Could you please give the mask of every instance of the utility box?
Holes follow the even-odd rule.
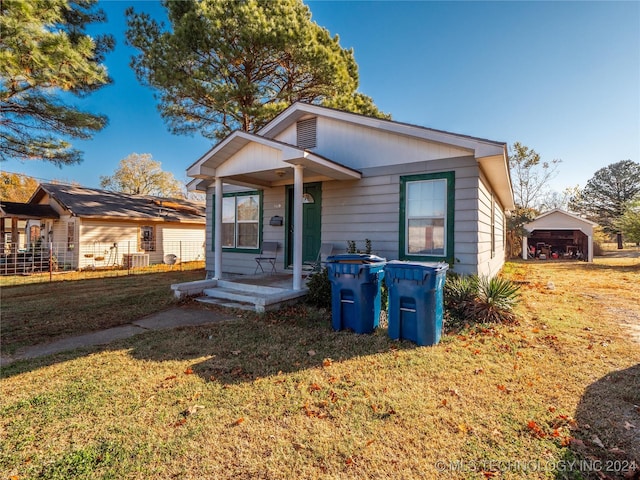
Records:
[[[381,305],[381,286],[384,275],[385,259],[374,255],[360,254],[342,254],[328,257],[326,264],[332,288],[332,326],[334,330],[352,329],[355,333],[372,333],[379,324]]]
[[[388,304],[388,333],[391,339],[406,339],[412,341],[421,346],[435,345],[439,342],[442,330],[444,305],[443,296],[448,264],[443,263],[410,262],[392,261],[385,264],[385,282],[387,286],[389,295]]]

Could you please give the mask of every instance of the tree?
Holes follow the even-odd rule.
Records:
[[[542,161],[540,155],[534,150],[516,141],[510,149],[509,165],[514,193],[515,207],[507,220],[507,251],[510,256],[518,256],[521,251],[521,238],[527,234],[523,226],[538,215],[543,204],[543,200],[548,194],[548,181],[555,176],[560,160],[554,160],[550,163]]]
[[[0,200],[14,202],[26,203],[37,188],[38,182],[32,177],[22,174],[6,172],[0,172]]]
[[[171,26],[170,32],[146,13],[136,13],[131,7],[127,11],[127,41],[141,52],[132,59],[131,65],[141,82],[156,89],[159,94],[159,110],[172,132],[182,134],[199,132],[207,138],[220,139],[237,129],[254,132],[295,101],[326,103],[369,115],[386,116],[378,111],[370,97],[357,92],[359,78],[353,51],[341,48],[337,36],[331,37],[328,31],[311,21],[311,12],[300,0],[259,1],[255,0],[186,0],[178,2],[164,1]]]
[[[569,202],[580,190],[578,185],[571,187],[567,187],[562,192],[554,191],[549,192],[541,198],[540,207],[540,211],[547,211],[557,209],[567,210],[569,207]]]
[[[640,195],[628,203],[622,216],[615,221],[614,225],[618,230],[622,232],[625,239],[630,242],[640,243]]]
[[[114,48],[114,39],[109,35],[92,38],[85,33],[86,25],[96,22],[104,22],[106,18],[102,10],[92,10],[97,0],[3,0],[0,4],[0,142],[0,160],[16,159],[21,160],[37,159],[51,162],[59,166],[82,162],[82,154],[63,138],[87,139],[107,125],[107,117],[83,111],[64,101],[73,95],[81,97],[110,82],[106,69],[102,62],[106,53]]]
[[[581,191],[570,200],[570,207],[574,210],[584,214],[590,219],[601,225],[607,233],[617,233],[615,222],[624,214],[628,202],[640,193],[640,164],[629,160],[623,160],[598,170]]]
[[[516,141],[511,148],[511,153],[509,159],[509,164],[514,192],[515,202],[517,206],[525,208],[539,208],[548,189],[548,183],[557,173],[557,169],[561,160],[553,160],[550,162],[543,162],[540,156],[536,151],[525,146]]]
[[[100,184],[102,188],[134,195],[149,195],[176,198],[184,198],[184,185],[177,180],[172,173],[162,171],[160,162],[153,160],[151,154],[141,154],[133,153],[120,161],[119,166],[112,176],[100,176]]]

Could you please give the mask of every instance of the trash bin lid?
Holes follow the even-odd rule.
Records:
[[[379,263],[387,261],[385,259],[375,255],[367,254],[339,254],[337,255],[329,256],[327,259],[327,263],[357,263],[362,264]]]
[[[393,260],[386,263],[387,268],[398,268],[409,269],[428,270],[431,272],[437,273],[443,270],[447,270],[450,266],[446,263],[442,262],[428,262],[406,261]]]
[[[390,281],[408,280],[412,281],[423,282],[430,278],[434,279],[439,275],[444,275],[449,266],[445,263],[426,262],[389,261],[385,266],[385,272],[386,278]]]

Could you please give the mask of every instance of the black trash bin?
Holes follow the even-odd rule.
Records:
[[[391,339],[406,339],[414,342],[421,346],[434,345],[438,343],[441,337],[443,318],[443,292],[448,264],[443,263],[410,262],[392,261],[385,265],[385,282],[387,286],[389,295],[388,304],[388,333]]]
[[[343,254],[328,257],[326,263],[332,288],[332,326],[334,330],[352,329],[355,333],[370,333],[378,326],[381,306],[381,284],[384,277],[384,271],[385,259],[374,255],[360,254]]]

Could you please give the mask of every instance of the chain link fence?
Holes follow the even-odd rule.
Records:
[[[109,243],[95,242],[78,247],[65,243],[37,243],[25,246],[5,242],[3,250],[0,254],[0,285],[5,286],[43,282],[163,272],[173,270],[188,270],[205,269],[205,248],[203,242],[189,241],[167,241],[155,246],[153,250],[139,251],[137,242],[129,242]]]

